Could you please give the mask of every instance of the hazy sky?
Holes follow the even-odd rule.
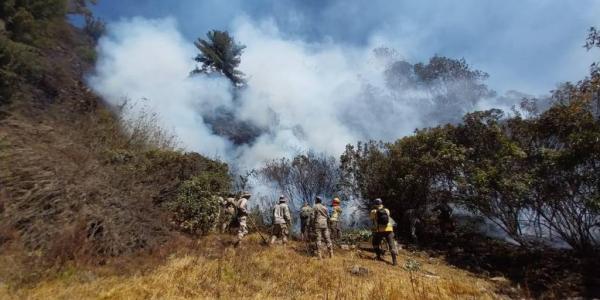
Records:
[[[515,89],[534,94],[543,93],[555,87],[556,83],[568,80],[578,80],[584,76],[597,53],[587,53],[582,47],[589,26],[600,25],[600,1],[589,0],[569,1],[546,0],[530,1],[491,1],[485,0],[443,1],[430,1],[336,0],[332,1],[316,0],[257,0],[253,1],[235,0],[101,0],[95,11],[97,15],[109,21],[137,16],[152,18],[171,16],[177,20],[179,29],[190,42],[211,29],[231,29],[236,18],[246,17],[256,21],[269,20],[275,22],[283,36],[313,42],[325,41],[345,45],[362,46],[378,40],[386,41],[384,46],[399,48],[406,59],[413,62],[425,60],[434,54],[438,54],[458,58],[464,57],[470,64],[490,74],[489,84],[500,92]]]

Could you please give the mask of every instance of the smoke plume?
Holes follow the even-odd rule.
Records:
[[[434,96],[430,91],[413,87],[405,89],[390,89],[386,83],[384,72],[391,61],[402,58],[402,49],[397,49],[390,55],[375,55],[373,49],[386,42],[380,39],[363,48],[329,42],[309,42],[283,36],[272,21],[256,22],[243,18],[234,21],[232,35],[247,47],[242,57],[240,68],[248,77],[248,87],[239,92],[238,99],[234,101],[233,88],[226,78],[211,76],[189,76],[189,72],[195,67],[193,58],[198,53],[191,41],[186,40],[178,30],[176,21],[170,18],[153,20],[135,18],[111,24],[107,36],[101,39],[98,47],[99,57],[95,74],[88,79],[91,85],[109,104],[118,105],[125,99],[135,102],[140,100],[152,111],[157,113],[162,126],[177,135],[184,149],[223,159],[241,169],[258,167],[266,160],[279,157],[286,157],[309,150],[338,156],[347,144],[370,139],[394,140],[422,126],[436,125],[439,120],[431,120],[432,110],[441,108],[423,105],[431,102]],[[223,109],[230,111],[231,122],[245,122],[261,129],[257,135],[242,145],[232,143],[227,137],[214,133],[206,118]],[[487,105],[481,102],[461,109],[459,113]]]

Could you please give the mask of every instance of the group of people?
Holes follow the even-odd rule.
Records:
[[[324,205],[321,197],[317,196],[312,207],[306,201],[300,211],[300,219],[301,239],[309,244],[318,258],[322,260],[322,242],[325,241],[329,257],[333,258],[333,241],[341,240],[341,222],[342,210],[339,198],[333,198],[330,209]],[[393,221],[390,215],[390,211],[384,207],[381,199],[375,199],[369,216],[372,223],[372,230],[373,234],[372,243],[377,259],[382,259],[383,251],[380,246],[384,240],[387,245],[392,257],[392,263],[396,266],[398,253],[394,236]],[[237,225],[237,237],[234,245],[239,246],[243,239],[248,233],[248,212],[247,203],[251,196],[249,192],[244,192],[238,200],[232,197],[222,200],[224,216],[220,231],[225,232]],[[287,244],[292,218],[286,197],[282,195],[272,210],[272,234],[268,242],[271,246],[280,238],[283,244]]]
[[[247,224],[248,216],[248,201],[252,195],[247,192],[243,192],[238,200],[232,195],[225,199],[221,198],[221,224],[220,229],[222,233],[228,232],[233,228],[237,227],[237,237],[234,246],[239,246],[245,236],[249,233]]]
[[[325,206],[321,197],[317,196],[313,207],[310,207],[306,201],[300,211],[300,219],[301,239],[308,243],[313,243],[315,252],[318,258],[322,258],[321,246],[324,239],[328,251],[329,257],[333,257],[333,240],[338,241],[341,237],[341,227],[340,223],[342,211],[339,198],[333,198],[330,210]]]

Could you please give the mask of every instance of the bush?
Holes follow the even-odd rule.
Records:
[[[11,99],[12,95],[15,91],[15,86],[25,80],[36,82],[40,80],[44,71],[46,70],[46,66],[39,58],[39,51],[33,47],[20,43],[15,42],[0,33],[0,105],[5,104]]]
[[[168,203],[168,207],[174,212],[172,222],[178,229],[191,234],[197,234],[204,235],[212,231],[217,223],[219,216],[220,203],[217,195],[223,193],[228,189],[229,183],[222,174],[206,172],[182,183],[178,190],[177,197],[172,201]]]
[[[360,242],[365,242],[370,240],[372,235],[372,231],[369,229],[359,228],[361,229],[355,229],[347,230],[342,233],[341,239],[342,243],[353,245],[357,244]]]
[[[93,48],[86,46],[81,46],[83,47],[78,47],[76,50],[79,57],[81,57],[84,61],[89,63],[92,64],[97,60],[97,54],[94,48]]]
[[[66,12],[66,0],[39,0],[19,1],[9,0],[0,5],[0,19],[4,20],[6,30],[10,33],[12,40],[27,42],[31,42],[38,28],[43,28],[44,22],[56,18],[63,17]]]
[[[119,132],[124,131],[127,137],[127,143],[129,147],[141,149],[176,149],[178,142],[174,134],[161,126],[159,115],[148,107],[144,101],[138,102],[130,102],[127,98],[117,108],[117,114],[121,128],[119,128]]]
[[[440,126],[416,131],[414,135],[405,137],[393,143],[359,143],[356,147],[349,145],[340,160],[345,182],[356,182],[359,198],[364,200],[363,207],[368,207],[369,199],[382,198],[396,220],[410,210],[418,212],[421,219],[439,203],[449,202],[467,209],[476,216],[483,217],[493,223],[512,239],[527,248],[556,236],[579,252],[595,252],[600,246],[600,177],[598,170],[600,163],[600,113],[596,96],[600,83],[600,75],[594,74],[575,85],[565,85],[553,93],[555,103],[546,111],[526,119],[516,116],[506,116],[498,109],[468,113],[461,124]]]

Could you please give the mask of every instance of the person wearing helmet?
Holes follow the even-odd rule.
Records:
[[[290,212],[285,196],[281,195],[279,198],[279,203],[274,207],[272,216],[273,220],[273,227],[270,245],[274,244],[277,238],[281,238],[284,245],[287,244],[288,230],[288,223],[291,222],[291,216]]]
[[[239,226],[238,230],[237,239],[235,243],[235,247],[239,246],[242,241],[243,237],[247,235],[248,233],[247,221],[248,213],[247,203],[251,196],[251,194],[247,192],[243,192],[241,198],[237,202],[236,209],[237,207],[237,217]]]
[[[372,222],[373,226],[372,230],[373,234],[372,240],[372,244],[378,260],[382,260],[382,252],[380,245],[383,240],[387,241],[392,257],[392,264],[397,266],[397,256],[398,252],[394,238],[393,226],[393,222],[390,215],[390,211],[384,207],[381,199],[378,198],[373,201],[373,208],[370,213],[370,218]]]
[[[328,210],[322,203],[322,199],[318,195],[315,199],[315,204],[313,208],[313,217],[314,229],[316,233],[316,249],[318,258],[322,260],[321,247],[321,240],[324,236],[326,242],[330,258],[334,257],[333,256],[333,251],[332,242],[330,237],[330,233],[328,225],[328,221],[329,217]]]
[[[336,243],[340,241],[341,235],[341,228],[340,223],[341,219],[342,209],[340,205],[340,201],[337,197],[333,199],[332,204],[329,222],[330,222],[331,236],[333,241],[337,242]]]

